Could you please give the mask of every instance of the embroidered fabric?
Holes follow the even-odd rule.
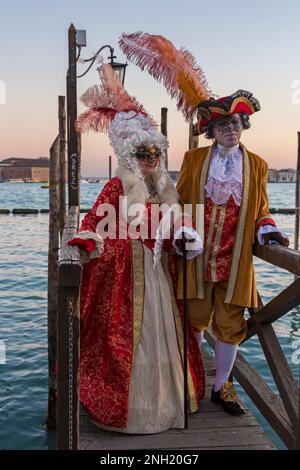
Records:
[[[232,195],[237,205],[241,206],[242,194],[243,162],[242,153],[239,144],[229,150],[218,143],[213,152],[209,170],[207,182],[205,188],[207,197],[210,197],[214,203],[218,205],[226,203],[231,195]]]

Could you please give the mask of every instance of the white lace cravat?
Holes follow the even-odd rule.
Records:
[[[213,150],[208,176],[207,183],[205,187],[207,196],[211,198],[214,203],[219,205],[226,203],[231,195],[232,195],[237,205],[241,206],[242,194],[243,162],[243,155],[241,149],[239,148],[239,144],[229,149],[226,148],[219,144]]]

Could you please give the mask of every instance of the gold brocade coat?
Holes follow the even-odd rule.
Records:
[[[263,218],[270,218],[267,194],[267,185],[268,165],[261,157],[247,150],[241,143],[240,145],[243,155],[243,193],[231,262],[228,285],[225,302],[246,307],[257,307],[258,303],[253,262],[252,246],[255,240],[255,233],[257,225]],[[177,186],[179,196],[181,204],[191,204],[194,227],[199,227],[199,216],[195,216],[200,207],[200,225],[204,226],[205,188],[213,146],[203,147],[191,150],[185,153]],[[204,252],[195,258],[187,262],[187,299],[203,299],[205,295],[204,286]],[[182,259],[180,259],[178,269],[178,298],[182,298],[182,286],[183,282]]]

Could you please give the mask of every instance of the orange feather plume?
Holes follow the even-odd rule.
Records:
[[[159,35],[152,35],[140,32],[132,34],[123,34],[119,40],[119,46],[128,59],[133,62],[143,70],[145,69],[156,79],[163,82],[164,85],[171,97],[176,99],[177,107],[183,114],[188,121],[192,118],[196,110],[196,106],[211,97],[204,74],[200,67],[198,66],[194,57],[190,52],[183,48],[179,50],[168,40],[164,37]]]

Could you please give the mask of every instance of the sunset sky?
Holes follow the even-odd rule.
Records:
[[[71,22],[79,29],[87,29],[87,47],[83,50],[82,57],[90,57],[101,45],[108,44],[114,46],[118,61],[125,61],[117,46],[118,37],[123,32],[134,32],[138,30],[166,36],[178,47],[184,46],[194,54],[205,73],[210,87],[216,94],[222,96],[243,88],[252,91],[261,102],[262,110],[252,117],[252,127],[242,135],[242,141],[249,149],[262,156],[272,168],[296,167],[297,143],[297,133],[300,129],[300,31],[299,27],[300,9],[300,0],[289,0],[282,2],[267,0],[238,1],[234,0],[195,1],[161,0],[142,1],[62,0],[41,1],[33,0],[0,0],[0,142],[0,159],[13,156],[26,157],[48,156],[50,147],[57,134],[57,105],[58,95],[65,95],[65,77],[67,65],[67,31]],[[162,86],[131,63],[127,69],[125,88],[134,95],[156,119],[160,120],[160,110],[162,106],[168,107],[169,161],[169,169],[179,169],[184,152],[188,144],[188,126]],[[108,175],[108,155],[113,154],[106,135],[89,135],[83,137],[82,154],[82,175]],[[86,76],[78,80],[78,98],[90,86],[99,81],[95,66]],[[4,84],[6,89],[6,104],[2,103]],[[207,145],[207,141],[201,136],[200,145]],[[84,72],[84,67],[79,64],[78,73]]]

